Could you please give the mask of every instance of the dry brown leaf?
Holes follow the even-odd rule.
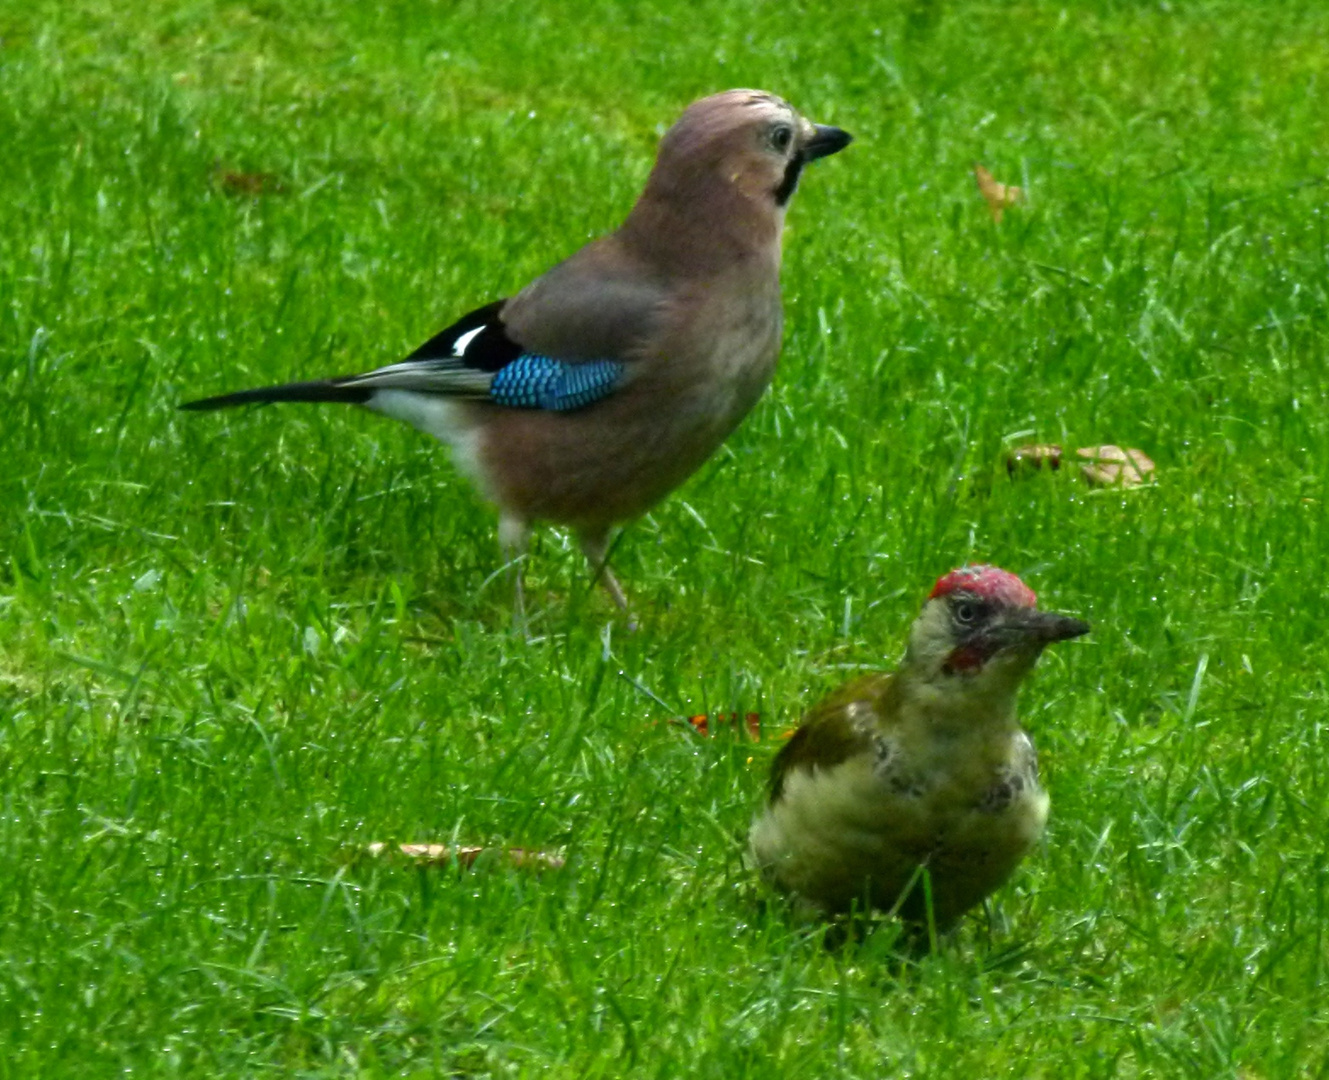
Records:
[[[1104,445],[1104,446],[1077,448],[1076,454],[1087,461],[1082,467],[1082,474],[1089,483],[1096,486],[1113,486],[1125,488],[1140,486],[1151,481],[1155,471],[1154,462],[1138,449]]]
[[[1012,474],[1022,470],[1038,470],[1045,467],[1054,471],[1060,468],[1063,451],[1061,445],[1051,444],[1029,444],[1014,448],[1008,452],[1006,460],[1007,470]]]
[[[973,171],[978,188],[987,204],[994,223],[1000,223],[1005,209],[1023,200],[1023,190],[1018,186],[1004,184],[995,180],[991,172],[980,164],[974,162]]]
[[[286,187],[279,177],[271,173],[259,172],[223,171],[219,175],[219,181],[223,191],[230,195],[255,197],[265,194],[285,193]]]
[[[442,844],[401,844],[393,845],[374,841],[366,846],[368,854],[375,857],[400,855],[421,866],[448,866],[455,860],[459,866],[470,869],[483,854],[491,851],[496,859],[514,868],[540,871],[562,869],[565,859],[553,853],[515,848],[493,848],[482,846],[464,846],[452,847]]]
[[[1081,472],[1086,481],[1095,486],[1137,487],[1152,481],[1156,466],[1141,450],[1130,448],[1124,449],[1114,445],[1078,448],[1074,453],[1083,462]],[[1011,475],[1043,469],[1058,470],[1065,455],[1062,447],[1054,444],[1026,444],[1007,451],[1006,468]]]

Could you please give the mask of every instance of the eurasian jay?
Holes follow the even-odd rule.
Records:
[[[587,245],[515,294],[470,312],[399,362],[362,374],[235,392],[182,405],[196,411],[275,401],[348,402],[404,421],[450,445],[457,464],[499,509],[499,542],[516,570],[516,620],[524,624],[520,564],[532,522],[542,520],[570,527],[615,602],[626,610],[625,594],[606,565],[611,528],[646,512],[704,463],[749,412],[770,382],[780,348],[782,327],[779,275],[783,219],[805,164],[843,149],[852,137],[838,128],[810,123],[779,97],[758,90],[733,90],[695,101],[665,134],[644,191],[618,230]]]
[[[915,928],[930,924],[942,932],[1006,880],[1043,832],[1050,801],[1040,785],[1035,752],[1015,713],[1016,692],[1048,644],[1082,636],[1091,628],[1078,618],[1038,610],[1034,593],[1016,576],[994,566],[961,567],[939,579],[911,630],[906,653],[897,671],[869,675],[851,682],[814,707],[774,760],[768,802],[751,827],[750,848],[755,864],[804,909],[828,915],[870,906],[897,913]]]

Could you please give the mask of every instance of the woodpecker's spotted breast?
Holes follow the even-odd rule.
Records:
[[[1036,754],[1016,715],[1016,694],[1046,645],[1078,637],[1090,629],[1082,620],[1037,609],[1033,592],[1014,575],[989,565],[957,568],[939,579],[910,630],[908,647],[897,671],[860,677],[814,706],[773,762],[770,796],[750,829],[750,851],[754,864],[801,909],[827,915],[851,912],[864,903],[899,915],[916,934],[924,925],[944,932],[1006,880],[1043,834],[1050,800],[1039,783]]]
[[[575,363],[556,360],[549,357],[528,354],[519,357],[495,373],[488,395],[497,404],[519,408],[535,408],[556,411],[568,411],[582,408],[612,393],[623,373],[623,365],[617,361],[603,360]]]

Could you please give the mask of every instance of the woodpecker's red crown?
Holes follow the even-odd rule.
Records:
[[[1015,575],[992,565],[976,564],[957,568],[939,578],[929,596],[929,600],[945,597],[959,590],[1007,607],[1024,608],[1034,608],[1037,602],[1036,594]]]

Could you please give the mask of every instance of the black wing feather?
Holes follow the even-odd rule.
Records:
[[[499,315],[507,299],[500,299],[465,315],[430,339],[405,358],[403,362],[449,359],[457,359],[467,367],[486,372],[497,372],[526,351],[508,336]],[[455,357],[456,342],[476,330],[480,331],[466,343],[462,357]]]
[[[203,411],[242,405],[275,402],[329,402],[366,404],[378,388],[420,381],[424,390],[435,388],[424,384],[435,382],[442,384],[439,392],[453,392],[461,396],[484,395],[482,386],[462,385],[476,380],[451,380],[446,372],[460,373],[467,370],[483,373],[495,373],[526,352],[505,333],[500,313],[507,300],[501,299],[468,313],[427,341],[399,363],[364,374],[244,390],[185,403],[179,407],[184,410]],[[402,366],[419,362],[423,366],[415,377]],[[463,344],[462,356],[455,355],[457,344],[468,334],[475,334]]]

